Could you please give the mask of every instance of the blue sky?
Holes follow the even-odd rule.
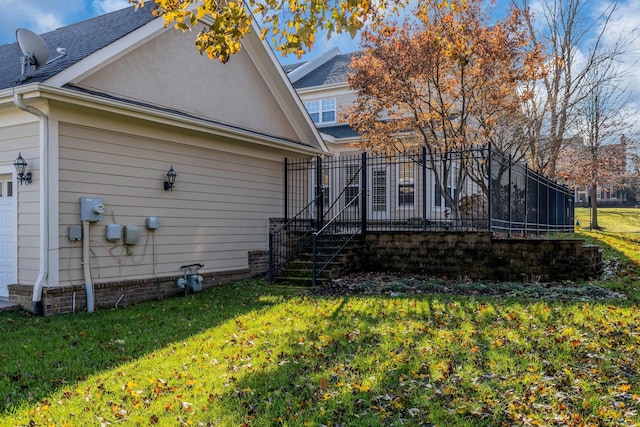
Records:
[[[15,42],[15,32],[17,28],[23,27],[31,30],[39,34],[73,23],[125,7],[129,6],[128,0],[0,0],[0,44]],[[636,29],[640,27],[640,0],[620,0],[621,5],[616,24],[618,28]],[[343,35],[326,40],[322,35],[318,37],[312,55],[314,56],[330,48],[337,46],[344,52],[350,52],[358,49],[358,36],[354,39],[347,35]],[[611,0],[589,0],[585,2],[594,10],[604,7]],[[294,55],[280,60],[284,63],[296,62],[298,60]],[[500,9],[508,0],[497,0],[494,9]],[[535,10],[536,0],[532,4]]]
[[[15,42],[15,32],[17,28],[23,27],[31,30],[39,34],[73,23],[125,7],[129,6],[128,0],[0,0],[0,44]],[[626,32],[637,31],[640,27],[640,0],[620,0],[620,4],[609,33],[614,36],[616,32]],[[339,47],[344,54],[358,49],[358,36],[354,39],[347,35],[333,36],[329,41],[319,35],[312,53],[306,55],[303,59],[315,56],[333,47]],[[589,0],[585,2],[594,13],[609,4],[612,0]],[[640,88],[640,63],[632,71],[629,76],[632,88]],[[279,60],[283,63],[297,62],[298,58],[293,55],[283,59],[277,54]],[[501,9],[503,4],[508,4],[508,0],[496,0],[494,8]],[[529,0],[534,9],[539,0]],[[636,45],[640,53],[640,38]],[[640,98],[640,89],[637,90]]]
[[[15,31],[19,28],[26,28],[39,34],[109,12],[130,6],[128,0],[0,0],[0,45],[15,42]],[[320,37],[311,55],[316,55],[332,47],[339,46],[344,54],[358,49],[358,36],[354,39],[347,35],[339,37],[334,37],[330,40]],[[300,61],[294,54],[283,59],[278,52],[277,57],[284,64]]]
[[[39,34],[118,9],[129,6],[128,0],[0,0],[0,44],[15,42],[15,29],[22,27],[33,31]]]

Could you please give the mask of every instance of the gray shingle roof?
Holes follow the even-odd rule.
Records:
[[[338,139],[345,138],[353,138],[360,137],[360,134],[349,125],[347,124],[342,124],[338,125],[322,127],[319,127],[318,130],[323,133],[331,136]]]
[[[114,42],[156,18],[151,14],[152,2],[148,2],[146,8],[136,10],[133,6],[54,30],[40,35],[49,47],[50,59],[57,56],[56,47],[63,47],[67,49],[67,55],[61,59],[42,67],[34,72],[32,67],[27,67],[27,74],[33,76],[21,84],[45,81],[55,75],[102,48]],[[20,58],[22,54],[19,45],[16,42],[0,46],[0,90],[19,85],[18,81],[21,71]]]
[[[308,87],[342,83],[346,83],[349,70],[349,64],[353,53],[338,55],[300,79],[294,83],[294,89],[300,89]]]

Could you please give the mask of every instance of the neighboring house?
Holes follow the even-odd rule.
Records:
[[[359,150],[352,145],[362,138],[346,121],[345,109],[353,105],[356,95],[348,83],[349,65],[354,53],[342,54],[338,48],[334,48],[309,61],[284,66],[285,71],[323,137],[327,148],[339,158],[343,158],[347,164],[334,173],[326,169],[322,183],[325,190],[325,206],[329,206],[342,190],[347,187],[343,204],[351,200],[351,196],[360,185],[358,176],[354,177],[360,164]],[[450,198],[444,197],[443,192],[436,184],[433,173],[427,171],[423,177],[421,163],[414,161],[415,157],[408,157],[401,161],[395,160],[393,164],[372,163],[368,167],[368,206],[370,218],[378,219],[383,221],[395,218],[410,220],[416,217],[425,217],[429,220],[448,221],[452,208]],[[443,178],[443,185],[454,199],[457,190],[470,195],[478,192],[475,185],[464,178],[456,164],[447,164],[448,175]],[[422,198],[426,196],[428,209],[424,210]]]
[[[628,154],[626,137],[622,136],[620,142],[611,144],[602,145],[599,149],[602,162],[610,169],[602,172],[604,174],[617,177],[623,176],[627,170],[627,160]],[[601,207],[608,207],[625,206],[628,204],[627,191],[618,182],[617,185],[608,184],[602,185],[598,185],[596,192],[597,205]],[[576,186],[574,190],[574,200],[577,206],[586,207],[591,206],[590,193],[591,186]],[[575,150],[581,150],[588,151],[588,148],[582,145],[582,140],[578,138],[570,147]],[[620,181],[619,177],[616,181]]]
[[[625,206],[627,203],[627,199],[626,190],[618,188],[614,186],[604,186],[598,188],[596,193],[598,206],[602,207],[621,206]],[[575,189],[575,198],[576,206],[586,207],[591,206],[589,193],[589,189],[586,187],[579,187]]]
[[[244,39],[243,50],[224,65],[198,54],[191,34],[164,27],[163,19],[152,16],[149,7],[137,11],[132,7],[42,34],[53,58],[57,47],[66,48],[66,56],[40,68],[27,67],[28,78],[19,84],[21,51],[16,43],[0,46],[0,216],[3,220],[0,230],[0,298],[8,298],[29,309],[46,314],[90,309],[94,306],[116,306],[182,291],[175,285],[184,265],[199,263],[206,285],[266,271],[270,218],[283,216],[284,158],[322,155],[327,150],[318,132],[268,45],[259,40],[257,28]],[[14,164],[20,153],[32,177],[31,183],[19,183]],[[177,172],[173,189],[165,190],[168,170]]]
[[[312,119],[322,134],[328,149],[333,153],[352,154],[359,151],[349,145],[360,140],[360,135],[344,121],[344,108],[351,106],[356,99],[356,95],[348,84],[349,66],[353,53],[343,54],[336,47],[309,61],[288,65],[284,67],[294,87],[304,104]]]

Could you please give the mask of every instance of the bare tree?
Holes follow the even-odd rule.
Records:
[[[527,117],[522,133],[525,137],[525,150],[531,167],[553,178],[557,177],[557,162],[560,151],[572,136],[569,132],[575,127],[575,119],[584,100],[591,92],[584,87],[590,87],[590,77],[593,69],[601,69],[603,65],[613,63],[626,53],[625,48],[630,44],[619,42],[612,48],[604,49],[604,35],[610,28],[610,21],[618,5],[617,0],[610,3],[595,19],[590,14],[595,8],[589,7],[595,2],[588,0],[536,0],[536,10],[532,13],[525,13],[531,39],[535,44],[540,43],[546,47],[547,62],[543,78],[532,87],[526,88],[537,93],[525,107],[524,112]],[[530,0],[513,0],[514,5],[528,11],[532,5]]]
[[[628,202],[634,203],[637,207],[640,202],[640,154],[637,149],[637,142],[635,140],[632,146],[636,149],[629,152],[627,160],[628,164],[628,170],[629,172],[624,182]]]
[[[599,228],[598,221],[597,188],[609,185],[620,188],[624,186],[629,170],[627,165],[629,144],[624,134],[631,126],[630,118],[632,114],[630,98],[623,85],[625,73],[614,60],[610,59],[587,71],[580,95],[580,101],[576,106],[575,129],[577,136],[575,143],[563,149],[558,160],[558,170],[574,184],[588,187],[591,206],[591,228]]]

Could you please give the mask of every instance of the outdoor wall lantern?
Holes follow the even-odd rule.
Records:
[[[14,164],[21,186],[23,183],[30,184],[32,181],[32,172],[25,172],[26,167],[27,163],[21,155],[20,152],[18,157],[15,161]]]
[[[172,191],[174,187],[175,180],[177,175],[171,164],[171,166],[169,170],[166,175],[168,180],[164,182],[164,190],[167,191]]]

